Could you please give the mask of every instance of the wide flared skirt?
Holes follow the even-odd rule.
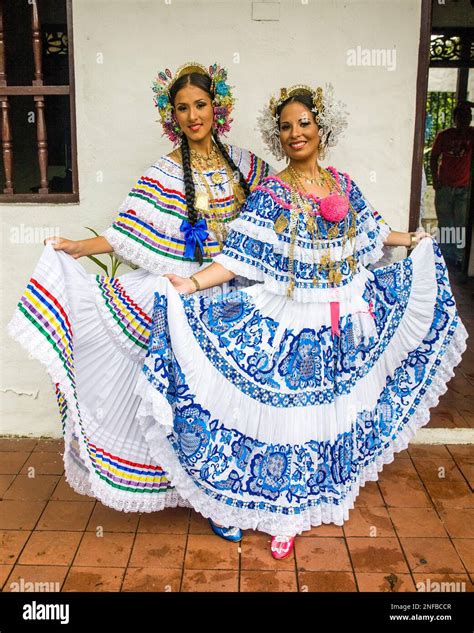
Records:
[[[459,317],[439,247],[432,239],[424,239],[407,259],[371,271],[363,269],[353,284],[354,295],[336,305],[327,302],[299,303],[270,293],[260,284],[215,299],[179,295],[166,278],[160,279],[153,309],[151,339],[137,387],[141,400],[137,415],[153,456],[158,456],[176,490],[199,512],[221,524],[255,529],[274,534],[293,535],[323,523],[343,524],[364,482],[376,480],[384,464],[393,461],[395,453],[405,449],[417,430],[429,421],[429,408],[436,405],[466,346],[467,333]]]
[[[113,278],[101,275],[88,274],[79,261],[47,244],[8,326],[8,331],[30,354],[44,365],[53,382],[58,402],[65,442],[64,462],[66,479],[76,492],[96,497],[105,505],[124,511],[151,512],[167,507],[188,506],[171,484],[165,470],[151,453],[136,416],[141,398],[135,391],[149,343],[154,295],[159,277],[141,269]]]

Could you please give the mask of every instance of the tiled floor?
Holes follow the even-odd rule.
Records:
[[[269,536],[247,530],[240,546],[220,539],[212,534],[206,520],[192,510],[179,508],[151,514],[122,513],[109,509],[93,499],[75,494],[64,480],[60,441],[2,439],[0,443],[0,584],[5,592],[30,583],[50,583],[48,589],[69,591],[414,591],[417,582],[441,582],[460,583],[459,590],[473,591],[474,569],[474,498],[471,491],[474,478],[473,446],[447,445],[413,445],[385,467],[378,482],[370,482],[363,489],[344,527],[321,526],[297,538],[294,555],[284,561],[275,561],[269,553]]]
[[[426,428],[474,428],[474,278],[469,278],[465,284],[456,284],[456,274],[450,272],[450,278],[458,309],[464,324],[469,334],[467,349],[460,364],[456,369],[454,378],[448,384],[449,388],[445,395],[441,398],[438,407],[432,411],[430,420]]]
[[[370,482],[362,489],[345,527],[321,526],[297,538],[294,554],[287,560],[274,561],[269,552],[269,536],[247,530],[240,545],[227,542],[213,535],[205,519],[191,510],[182,508],[144,515],[112,511],[93,499],[75,494],[63,478],[62,441],[0,439],[0,585],[5,592],[14,589],[79,591],[415,591],[417,584],[452,583],[451,590],[473,591],[474,569],[474,445],[412,445],[383,470],[378,482]],[[474,280],[464,285],[453,285],[462,318],[472,337],[456,375],[432,416],[428,427],[474,427],[474,321],[473,300]]]

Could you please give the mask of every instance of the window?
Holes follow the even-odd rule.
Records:
[[[0,103],[1,111],[0,202],[56,202],[75,202],[79,201],[77,165],[72,22],[72,0],[17,0],[13,3],[0,0],[0,36],[3,35],[4,46],[0,46]]]

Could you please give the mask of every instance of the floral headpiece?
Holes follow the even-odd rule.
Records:
[[[278,160],[283,159],[285,155],[280,142],[279,123],[277,112],[279,106],[293,96],[305,94],[312,98],[313,106],[312,110],[315,114],[321,140],[322,149],[335,146],[339,135],[347,126],[347,113],[345,109],[345,104],[340,101],[335,102],[332,84],[327,84],[325,91],[320,87],[314,90],[308,86],[299,84],[288,88],[281,88],[279,98],[272,97],[268,105],[261,111],[261,115],[257,120],[264,144]]]
[[[156,79],[153,83],[152,87],[154,94],[154,103],[159,111],[164,132],[176,146],[181,136],[181,131],[175,117],[170,97],[170,89],[177,80],[184,75],[192,73],[198,73],[208,76],[211,80],[211,92],[213,96],[212,100],[214,112],[214,131],[219,135],[224,134],[229,131],[232,120],[230,117],[235,101],[230,87],[227,83],[227,70],[215,63],[207,68],[196,62],[188,62],[177,69],[174,77],[168,68],[163,71],[158,72]]]

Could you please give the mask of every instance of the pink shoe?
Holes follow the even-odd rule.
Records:
[[[295,537],[277,536],[273,536],[271,543],[271,550],[272,556],[276,559],[280,560],[286,558],[292,552],[295,540]]]

